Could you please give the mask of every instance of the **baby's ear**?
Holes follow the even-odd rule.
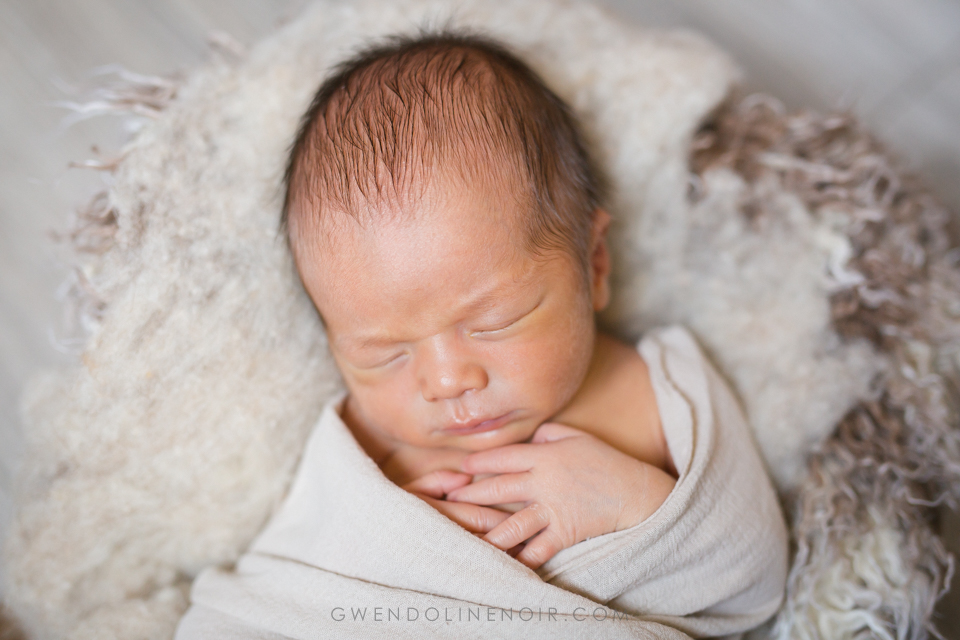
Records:
[[[590,257],[590,267],[591,289],[594,311],[600,312],[609,303],[610,293],[609,279],[611,270],[611,259],[607,244],[606,236],[611,220],[610,214],[603,209],[599,208],[594,211],[593,216]]]

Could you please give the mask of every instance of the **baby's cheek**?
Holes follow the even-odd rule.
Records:
[[[544,390],[564,378],[564,370],[569,363],[570,345],[559,345],[548,335],[539,335],[515,345],[499,358],[498,367],[506,382],[515,388],[528,391],[533,387],[539,390]]]
[[[402,442],[413,444],[423,435],[411,425],[419,424],[422,420],[412,414],[410,390],[399,381],[386,380],[371,384],[363,384],[355,385],[355,394],[364,414],[377,429],[390,434]]]

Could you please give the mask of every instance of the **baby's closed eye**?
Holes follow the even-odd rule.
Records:
[[[513,327],[529,316],[540,306],[541,300],[536,303],[532,308],[526,309],[518,314],[508,314],[504,320],[492,320],[489,324],[487,328],[483,328],[472,331],[470,335],[490,335]]]

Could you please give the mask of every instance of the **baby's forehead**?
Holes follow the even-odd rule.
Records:
[[[517,265],[522,263],[524,272],[537,272],[543,260],[534,250],[523,222],[529,214],[523,211],[523,203],[497,193],[450,187],[441,195],[431,189],[409,210],[399,207],[376,208],[356,218],[346,215],[310,216],[312,220],[340,219],[338,223],[329,223],[322,232],[308,231],[296,242],[297,264],[302,276],[313,279],[319,293],[329,292],[339,297],[350,296],[349,283],[365,279],[368,274],[378,274],[384,286],[408,288],[425,287],[449,278],[454,270],[484,271],[494,272],[500,269],[513,269],[512,279],[520,279]]]
[[[529,242],[530,231],[538,222],[534,202],[523,182],[523,176],[500,165],[491,165],[489,171],[481,176],[464,176],[454,169],[431,173],[415,180],[405,190],[383,189],[375,193],[357,194],[351,211],[345,210],[337,201],[329,202],[322,199],[299,203],[305,209],[291,216],[292,239],[296,245],[303,238],[316,238],[325,249],[335,251],[345,243],[369,242],[401,230],[415,230],[439,243],[469,238],[472,244],[488,245],[507,241],[526,246]],[[476,164],[484,162],[478,157]]]

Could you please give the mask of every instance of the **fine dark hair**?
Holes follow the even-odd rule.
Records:
[[[438,172],[455,170],[468,185],[474,180],[487,180],[501,188],[517,188],[517,198],[532,210],[524,224],[528,248],[537,253],[550,249],[567,249],[586,268],[593,213],[599,205],[600,185],[573,113],[530,68],[499,43],[479,35],[445,31],[395,37],[363,51],[339,65],[317,91],[301,122],[286,165],[281,229],[293,245],[290,213],[304,202],[322,219],[328,209],[357,217],[360,203],[375,204],[385,198],[407,198]]]

